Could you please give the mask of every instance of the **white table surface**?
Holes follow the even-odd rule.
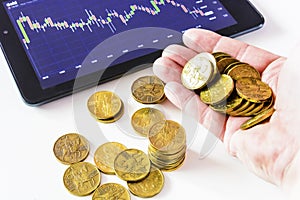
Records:
[[[102,85],[97,88],[93,88],[39,107],[31,107],[26,105],[21,98],[2,52],[0,52],[0,81],[1,101],[0,105],[1,137],[1,143],[0,147],[1,157],[0,183],[1,198],[6,200],[15,199],[38,200],[68,199],[72,200],[91,199],[91,196],[83,197],[77,197],[70,194],[64,187],[62,180],[63,173],[67,167],[56,160],[52,151],[53,145],[57,138],[66,133],[73,132],[79,132],[89,140],[91,145],[91,152],[86,161],[93,162],[93,150],[105,141],[118,141],[129,147],[136,148],[146,151],[148,142],[138,137],[133,134],[129,123],[130,115],[137,109],[143,106],[133,101],[130,95],[130,83],[141,75],[152,74],[151,68],[121,78]],[[262,180],[251,173],[235,159],[229,156],[224,150],[223,144],[219,141],[206,158],[200,160],[200,150],[207,132],[199,126],[196,133],[191,130],[192,134],[189,137],[187,157],[183,166],[176,171],[164,173],[165,177],[165,184],[161,193],[150,199],[202,199],[217,200],[222,199],[239,200],[266,199],[281,200],[286,199],[285,195],[276,187]],[[262,1],[254,0],[252,1],[265,17],[266,23],[262,29],[237,38],[236,39],[258,46],[281,55],[287,56],[300,37],[299,3],[295,0],[289,0],[282,2],[267,0]],[[125,103],[125,114],[117,123],[105,125],[100,124],[91,118],[85,106],[87,98],[96,90],[112,90],[119,94]],[[185,116],[167,101],[165,104],[153,106],[163,110],[168,119],[173,119],[187,126]],[[115,176],[102,174],[102,183],[111,182],[116,182],[127,185]],[[132,199],[141,199],[132,195]],[[193,128],[184,127],[189,130]]]

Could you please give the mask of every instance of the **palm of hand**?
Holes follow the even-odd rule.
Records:
[[[300,86],[298,75],[300,70],[297,67],[297,60],[292,58],[286,62],[286,59],[263,50],[246,44],[242,42],[221,36],[209,31],[201,30],[190,30],[185,34],[183,39],[186,47],[175,45],[166,48],[161,57],[155,62],[153,67],[154,73],[166,83],[165,91],[168,99],[178,107],[196,118],[205,127],[220,138],[224,143],[229,153],[237,157],[252,171],[259,176],[270,182],[280,185],[284,177],[285,172],[289,164],[291,163],[299,148],[300,137],[296,135],[300,130],[298,125],[297,114],[300,114],[300,108],[297,107],[300,94],[299,90],[295,90],[295,85]],[[212,110],[206,105],[200,101],[199,96],[183,87],[181,84],[180,76],[182,68],[188,60],[198,53],[204,51],[211,52],[222,51],[230,54],[243,62],[246,62],[257,68],[262,74],[262,80],[268,84],[272,89],[276,97],[275,105],[274,106],[276,110],[268,123],[264,123],[247,130],[240,130],[240,125],[247,119],[243,117],[227,117]]]

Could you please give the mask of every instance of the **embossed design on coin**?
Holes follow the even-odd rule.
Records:
[[[258,79],[261,79],[260,74],[255,68],[248,64],[240,64],[236,65],[229,70],[228,70],[227,74],[233,78],[234,80],[238,80],[238,79],[246,77],[250,77]]]
[[[183,85],[187,88],[192,90],[199,89],[203,88],[206,85],[213,75],[214,71],[214,67],[210,60],[204,57],[197,55],[187,62],[182,71],[181,76],[181,80]]]
[[[123,186],[117,183],[105,183],[97,188],[94,193],[92,197],[92,200],[131,200],[130,195],[127,189]]]
[[[99,170],[106,174],[115,174],[114,165],[114,161],[117,155],[126,149],[126,148],[124,145],[117,142],[108,142],[99,146],[95,152],[94,157],[94,161]]]
[[[139,78],[133,82],[131,89],[132,94],[135,100],[141,103],[146,104],[152,104],[156,103],[162,99],[164,98],[164,84],[158,77],[154,76],[145,76]]]
[[[113,92],[107,91],[99,91],[90,96],[87,103],[88,108],[90,112],[95,118],[100,120],[104,120],[112,118],[118,114],[122,108],[122,102],[120,98],[115,94]]]
[[[73,164],[82,161],[88,156],[89,152],[89,144],[86,138],[85,139],[82,135],[75,133],[69,133],[60,137],[55,143],[53,148],[54,154],[59,161],[64,164]]]
[[[81,162],[74,164],[70,165],[67,169],[64,174],[63,179],[64,184],[68,191],[74,195],[81,196],[85,196],[91,194],[99,185],[101,181],[101,175],[96,166],[93,165],[87,162]]]
[[[150,171],[150,161],[148,157],[143,151],[136,149],[127,149],[122,152],[118,154],[114,162],[114,167],[116,175],[123,180],[128,181],[137,181],[142,179],[146,177]]]
[[[172,152],[176,152],[183,147],[186,143],[186,136],[184,128],[181,125],[174,121],[170,120],[167,120],[156,123],[150,129],[148,138],[152,147],[158,150],[163,151],[167,151],[170,155]]]
[[[249,78],[242,78],[237,80],[236,83],[236,89],[238,94],[243,98],[249,101],[256,103],[260,103],[267,100],[268,99],[272,96],[272,91],[270,87],[265,83],[257,79],[248,77]]]
[[[155,167],[151,167],[151,169],[149,175],[145,178],[140,181],[134,182],[127,182],[128,187],[131,193],[139,197],[146,198],[152,197],[158,194],[162,189],[164,185],[164,178],[163,173],[159,169]]]
[[[153,108],[142,108],[138,110],[132,115],[131,122],[132,126],[136,132],[143,136],[147,136],[151,127],[156,123],[160,121],[165,120],[165,116],[164,115],[160,110]]]
[[[234,89],[234,83],[231,77],[227,75],[223,74],[222,74],[219,80],[218,79],[215,83],[208,87],[204,89],[200,92],[200,97],[203,102],[207,104],[216,104],[228,98]]]

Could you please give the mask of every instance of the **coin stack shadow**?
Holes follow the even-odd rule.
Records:
[[[248,129],[262,122],[270,117],[275,111],[273,107],[274,102],[274,98],[272,90],[268,85],[261,80],[261,75],[254,67],[247,63],[240,61],[228,54],[223,52],[215,52],[213,53],[203,52],[198,54],[187,62],[182,71],[181,77],[182,83],[187,89],[193,90],[199,92],[200,99],[212,109],[215,111],[234,117],[252,117],[241,125],[240,128],[244,130]]]

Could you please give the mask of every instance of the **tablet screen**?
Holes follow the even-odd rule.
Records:
[[[45,89],[65,82],[74,79],[78,70],[82,67],[82,63],[86,57],[98,44],[115,35],[131,29],[146,27],[160,27],[181,32],[193,27],[209,29],[215,31],[231,26],[237,23],[219,0],[141,0],[137,1],[129,0],[115,1],[81,0],[12,0],[3,2],[5,8],[32,65],[42,88]],[[120,51],[125,54],[128,53],[128,49],[137,48],[142,48],[144,43],[149,41],[158,43],[162,41],[157,39],[158,35],[145,33],[144,37],[135,37],[142,41],[131,42],[117,41],[119,45],[108,48],[103,54],[102,59],[114,59],[115,52]],[[136,51],[125,58],[129,60],[142,56],[149,53],[149,51]],[[171,33],[166,35],[164,42],[173,37]],[[174,39],[169,42],[174,43]],[[175,39],[179,42],[180,38]],[[124,59],[120,61],[124,63]]]

